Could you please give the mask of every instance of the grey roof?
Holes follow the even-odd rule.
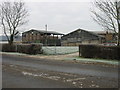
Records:
[[[60,35],[64,35],[64,34],[56,32],[57,31],[51,31],[39,30],[32,29],[23,33],[27,33],[33,31],[34,31],[45,34],[49,34]]]
[[[110,33],[116,33],[113,31],[90,31],[90,32],[98,34],[106,34],[107,32]]]
[[[84,30],[85,31],[90,33],[98,37],[103,38],[105,37],[97,34],[99,33],[96,33]]]
[[[77,31],[81,31],[81,30],[92,34],[93,35],[98,36],[96,37],[101,37],[102,38],[104,36],[101,36],[95,33],[85,30],[81,29],[77,29],[77,30],[71,32],[63,36],[63,37],[68,35],[72,33]]]

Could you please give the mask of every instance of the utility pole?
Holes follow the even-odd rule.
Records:
[[[45,44],[47,47],[47,23],[45,26],[46,33]]]

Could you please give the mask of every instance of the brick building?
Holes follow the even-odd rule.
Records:
[[[100,36],[103,36],[105,38],[105,42],[108,43],[116,43],[117,39],[116,34],[114,32],[110,31],[92,31],[92,33],[94,33]]]

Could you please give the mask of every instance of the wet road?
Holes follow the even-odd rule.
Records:
[[[3,87],[34,87],[32,88],[39,87],[55,87],[59,88],[68,87],[72,88],[77,87],[83,87],[83,83],[81,85],[81,81],[84,77],[85,80],[83,82],[94,82],[99,83],[95,86],[98,87],[117,87],[118,85],[118,70],[117,68],[109,67],[105,67],[101,65],[94,65],[84,64],[69,62],[60,61],[50,60],[44,60],[36,58],[25,57],[8,55],[4,55],[2,56],[3,64]],[[96,85],[87,85],[87,83],[84,87],[93,87]],[[103,81],[105,83],[107,83],[107,85],[102,85]],[[97,81],[98,79],[102,81]],[[11,83],[9,82],[14,81]],[[42,75],[41,73],[42,71]],[[77,80],[78,79],[80,80]],[[19,82],[16,82],[17,81]]]

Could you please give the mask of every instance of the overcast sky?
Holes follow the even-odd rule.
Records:
[[[28,24],[24,25],[24,26],[21,31],[23,32],[30,29],[39,29],[37,30],[45,29],[45,24],[49,25],[48,26],[48,30],[50,30],[60,32],[65,34],[75,30],[79,28],[87,30],[102,30],[102,29],[96,22],[95,23],[91,17],[91,13],[90,11],[91,5],[92,7],[91,1],[95,1],[93,0],[73,0],[75,1],[69,0],[27,0],[26,3],[27,8],[29,11],[29,18],[28,16],[29,21]]]

